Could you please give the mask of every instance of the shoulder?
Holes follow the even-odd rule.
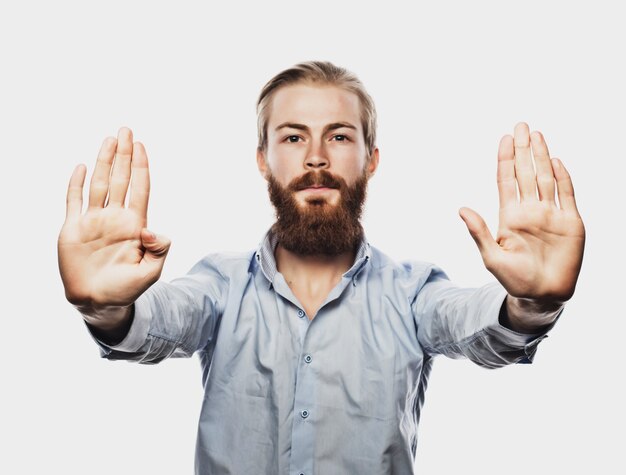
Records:
[[[411,259],[407,260],[397,260],[389,256],[374,246],[370,246],[371,266],[371,271],[374,276],[378,276],[386,280],[391,279],[397,284],[405,284],[415,288],[421,288],[427,281],[435,279],[447,279],[445,272],[439,267],[431,262]]]
[[[412,260],[396,260],[383,252],[374,246],[370,246],[371,263],[374,269],[385,272],[386,271],[394,272],[400,274],[409,274],[429,272],[432,269],[437,267],[432,262],[410,259]]]
[[[248,273],[255,260],[254,258],[256,251],[249,251],[245,252],[224,252],[208,254],[195,264],[188,274],[208,273],[218,274],[224,278],[227,279],[233,276]]]

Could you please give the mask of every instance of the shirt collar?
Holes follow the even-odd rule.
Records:
[[[255,258],[260,266],[263,273],[269,282],[271,287],[277,271],[277,267],[275,259],[275,250],[278,243],[278,239],[270,229],[265,235],[260,244],[255,254]],[[358,248],[353,265],[343,276],[349,278],[355,279],[357,274],[361,271],[363,267],[371,259],[371,248],[364,235]]]

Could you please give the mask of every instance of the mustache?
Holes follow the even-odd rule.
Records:
[[[321,170],[317,172],[310,171],[300,177],[296,178],[288,185],[288,189],[292,191],[299,191],[313,186],[328,187],[326,188],[340,189],[344,188],[345,181],[336,177],[326,170]]]

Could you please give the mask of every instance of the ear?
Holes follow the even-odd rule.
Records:
[[[376,146],[372,153],[366,166],[366,170],[368,178],[368,179],[372,177],[374,175],[379,164],[379,150]]]
[[[265,152],[260,149],[257,148],[256,157],[258,169],[261,175],[267,180],[269,175],[269,168],[266,160],[265,153]]]

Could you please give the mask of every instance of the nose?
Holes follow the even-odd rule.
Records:
[[[323,145],[319,145],[317,146],[312,146],[312,147],[306,157],[304,165],[306,169],[311,170],[322,169],[326,169],[331,165]]]

